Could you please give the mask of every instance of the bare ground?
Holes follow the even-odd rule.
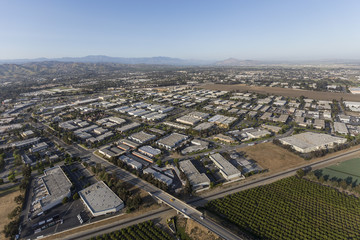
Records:
[[[302,158],[289,151],[270,142],[268,143],[264,143],[256,145],[238,149],[237,151],[241,152],[245,152],[248,157],[256,161],[258,165],[260,165],[263,169],[267,169],[272,172],[282,171],[296,166],[301,165],[307,162]]]
[[[1,191],[0,194],[0,239],[6,239],[5,236],[2,231],[3,230],[5,225],[9,223],[10,221],[7,216],[17,205],[14,200],[16,196],[20,195],[20,190],[19,192],[18,187],[12,189]]]
[[[185,228],[185,231],[188,236],[193,240],[216,240],[221,239],[220,237],[201,225],[194,221],[190,219],[187,219],[182,217],[178,217],[177,221],[177,225],[178,225]]]
[[[238,149],[239,152],[243,151],[251,158],[257,162],[262,168],[269,170],[268,174],[272,174],[287,170],[293,168],[303,166],[301,165],[317,162],[324,159],[342,154],[352,150],[359,149],[360,145],[349,148],[344,150],[329,154],[319,158],[315,158],[310,160],[306,160],[291,152],[270,142]],[[340,162],[358,157],[358,153],[353,153],[348,156],[342,157],[343,158],[337,162]],[[323,166],[332,165],[336,163],[330,163]]]
[[[227,84],[206,84],[201,86],[202,88],[212,90],[235,91],[246,92],[246,91],[258,93],[263,94],[270,94],[279,95],[287,97],[297,98],[302,96],[313,99],[320,100],[330,100],[330,101],[334,99],[339,100],[343,99],[349,101],[360,101],[360,94],[340,93],[328,92],[312,91],[308,90],[292,89],[276,87],[251,86],[243,84],[225,85]]]

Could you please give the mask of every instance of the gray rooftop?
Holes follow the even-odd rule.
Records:
[[[41,200],[42,208],[46,205],[51,204],[52,202],[64,197],[67,195],[72,185],[71,181],[69,180],[63,171],[60,166],[55,166],[57,167],[54,167],[44,171],[45,175],[41,178],[46,188],[48,194],[45,198]]]
[[[123,202],[103,181],[100,181],[80,191],[79,194],[83,200],[88,206],[92,211],[94,214],[104,211],[115,208],[116,208],[124,203]]]
[[[195,187],[201,185],[209,185],[210,183],[210,181],[206,174],[204,173],[201,174],[196,168],[190,160],[185,160],[180,162],[179,161],[180,168],[184,171],[187,176],[189,180],[191,185]]]
[[[281,141],[291,145],[293,145],[299,148],[304,149],[317,146],[321,146],[326,144],[330,144],[344,139],[345,138],[335,137],[327,134],[308,132],[304,132],[306,133],[302,133],[295,135],[291,136],[280,139]]]

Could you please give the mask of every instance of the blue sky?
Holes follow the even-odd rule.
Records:
[[[192,59],[217,60],[232,57],[241,59],[278,60],[303,60],[341,58],[360,59],[360,1],[310,0],[246,0],[203,0],[182,1],[164,0],[103,1],[85,0],[0,0],[0,59],[32,58],[43,57],[78,57],[90,55],[105,55],[117,57],[141,57],[164,56]]]

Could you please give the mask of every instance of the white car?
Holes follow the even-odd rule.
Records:
[[[186,208],[184,208],[183,207],[182,212],[186,212]]]

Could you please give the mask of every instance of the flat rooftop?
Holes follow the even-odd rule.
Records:
[[[42,178],[42,180],[46,188],[47,192],[47,196],[41,200],[41,203],[42,207],[52,203],[52,202],[64,197],[68,194],[70,189],[72,185],[71,181],[68,178],[63,171],[60,166],[55,166],[57,167],[54,167],[44,171],[44,175],[45,174]]]
[[[98,213],[119,207],[123,204],[123,202],[106,184],[102,181],[100,181],[80,191],[79,194],[83,200],[91,210],[94,214]]]
[[[147,142],[156,138],[156,136],[151,134],[149,134],[143,131],[142,131],[135,133],[130,136],[129,138],[138,142],[143,143]]]
[[[225,175],[226,173],[226,176],[232,176],[230,175],[240,174],[240,171],[233,165],[227,160],[219,153],[216,153],[211,155],[210,154],[210,158]]]
[[[159,140],[158,141],[159,144],[163,144],[169,146],[174,147],[179,143],[186,140],[188,137],[185,135],[177,133],[172,133],[172,134],[163,138]]]
[[[293,145],[299,148],[304,149],[312,147],[325,145],[327,144],[331,144],[338,141],[342,141],[345,139],[344,138],[332,136],[327,134],[308,132],[304,132],[306,133],[302,133],[287,137],[280,139],[281,141],[286,143],[290,145]]]
[[[185,173],[189,180],[191,185],[197,187],[195,186],[202,185],[208,185],[210,184],[210,180],[205,173],[200,173],[190,160],[185,160],[180,162],[179,163],[180,167]]]

